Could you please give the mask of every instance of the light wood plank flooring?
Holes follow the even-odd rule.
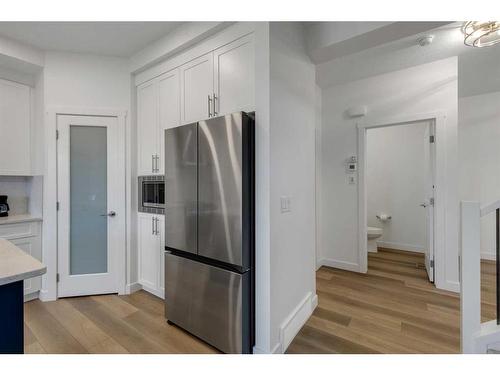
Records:
[[[427,279],[422,254],[379,248],[379,253],[369,253],[368,274],[360,274],[322,266],[317,272],[317,290],[319,306],[288,348],[287,353],[458,353],[460,349],[460,303],[459,294],[438,290]],[[494,263],[486,261],[482,263],[482,315],[483,321],[495,319],[495,274]]]
[[[217,353],[215,349],[180,329],[167,324],[164,317],[164,306],[162,300],[144,291],[140,291],[128,296],[106,295],[87,297],[64,298],[53,302],[43,302],[36,300],[25,303],[25,353],[145,353]]]
[[[428,282],[421,254],[379,249],[378,253],[369,255],[369,270],[366,275],[325,267],[317,270],[317,289],[319,305],[309,320],[288,348],[288,353],[457,353],[459,349],[459,298],[457,294],[438,290]],[[144,291],[140,291],[128,296],[109,295],[86,297],[66,298],[46,303],[36,300],[25,303],[25,353],[216,353],[216,350],[182,330],[165,322],[162,300]],[[495,318],[495,262],[482,261],[482,317],[484,322]]]

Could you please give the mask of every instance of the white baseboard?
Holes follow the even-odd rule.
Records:
[[[37,290],[37,292],[29,293],[31,294],[24,295],[24,302],[27,302],[36,299],[38,299],[40,294]]]
[[[269,351],[267,351],[256,346],[254,346],[253,350],[253,354],[280,354],[280,343],[277,343],[274,348]]]
[[[437,289],[441,289],[449,291],[454,292],[460,293],[460,283],[458,282],[446,281],[442,282],[442,283],[436,280],[435,285]]]
[[[356,272],[361,272],[359,264],[350,262],[334,260],[332,259],[323,259],[322,261],[322,265],[335,268]]]
[[[496,259],[496,254],[491,252],[482,251],[480,254],[481,259],[487,260],[491,260],[495,261]]]
[[[424,248],[420,246],[409,244],[401,243],[386,241],[377,241],[377,246],[386,248],[399,250],[417,252],[422,253],[426,252]]]
[[[46,290],[40,290],[39,293],[39,299],[43,302],[53,301],[57,300],[57,296],[53,293],[51,293]]]
[[[275,347],[272,351],[277,350],[278,353],[284,353],[289,345],[305,323],[307,322],[317,304],[317,296],[312,294],[310,291],[307,294],[286,319],[280,328],[280,340],[279,347]]]
[[[324,265],[324,259],[317,259],[316,262],[316,271]]]
[[[145,285],[142,285],[142,289],[149,293],[150,293],[162,299],[164,299],[164,291],[162,290],[158,290]]]
[[[131,294],[136,292],[142,289],[142,285],[140,283],[136,282],[135,283],[131,283],[126,285],[126,294]]]

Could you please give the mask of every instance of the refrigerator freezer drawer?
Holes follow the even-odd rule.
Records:
[[[165,258],[165,273],[166,277],[165,288],[166,317],[171,322],[181,327],[222,351],[226,353],[251,353],[252,347],[252,342],[250,320],[250,272],[240,274],[172,254],[167,252]]]

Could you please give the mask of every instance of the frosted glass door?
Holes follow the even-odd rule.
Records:
[[[57,144],[57,163],[58,187],[57,192],[59,205],[57,226],[58,230],[57,264],[59,279],[57,286],[58,297],[113,293],[124,287],[125,258],[124,251],[126,247],[125,196],[125,167],[124,134],[115,117],[57,115],[57,122],[59,134]]]
[[[70,269],[70,275],[101,273],[107,272],[108,237],[107,208],[107,127],[81,126],[70,125],[70,132]]]

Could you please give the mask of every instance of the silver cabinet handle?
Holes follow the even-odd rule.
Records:
[[[152,220],[152,235],[156,234],[155,233],[155,227],[154,229],[155,219],[153,215]]]
[[[159,235],[159,229],[158,227],[159,219],[157,216],[155,219],[155,234],[158,235]]]
[[[211,109],[211,105],[212,99],[210,95],[208,95],[208,117],[211,117],[212,116]]]
[[[218,113],[216,109],[216,102],[218,99],[215,93],[213,93],[213,114],[215,117]]]
[[[151,155],[152,157],[152,173],[156,172],[155,171],[155,159],[153,154]]]

